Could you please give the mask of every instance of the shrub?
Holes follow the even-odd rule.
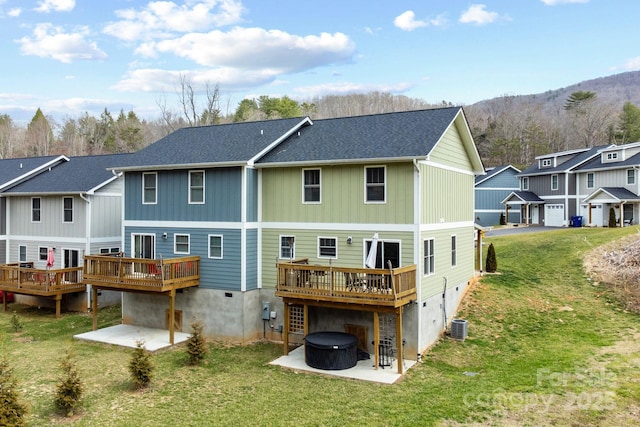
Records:
[[[22,330],[23,328],[23,324],[21,320],[16,311],[14,311],[12,316],[11,319],[11,326],[14,332],[18,332]]]
[[[494,243],[491,243],[488,248],[487,255],[485,271],[491,273],[493,273],[497,271],[497,262],[495,250],[493,244]]]
[[[84,385],[79,375],[77,365],[74,359],[72,350],[68,349],[60,364],[63,373],[56,388],[56,393],[54,402],[56,407],[63,412],[67,416],[73,416],[74,410],[80,407],[82,403],[82,397],[84,390]]]
[[[148,386],[152,379],[153,375],[154,366],[151,359],[151,354],[145,349],[143,341],[136,341],[136,348],[133,353],[129,365],[129,370],[135,387],[139,389]]]
[[[208,349],[203,333],[204,326],[203,322],[198,320],[191,323],[192,333],[187,343],[187,352],[189,356],[189,363],[192,365],[198,365],[206,356]]]
[[[617,223],[615,211],[613,207],[610,207],[609,212],[608,227],[613,228],[617,227]]]
[[[500,215],[499,224],[502,225],[506,225],[506,221],[504,213],[501,213]]]
[[[4,356],[0,361],[0,426],[26,426],[25,419],[27,411],[26,407],[21,401],[17,391],[17,382],[13,376],[13,372]]]

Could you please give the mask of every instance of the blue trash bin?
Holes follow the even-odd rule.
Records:
[[[572,222],[574,227],[582,227],[582,221],[583,217],[581,216],[573,216],[572,218]]]

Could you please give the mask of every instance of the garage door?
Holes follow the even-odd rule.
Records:
[[[545,207],[545,226],[556,226],[560,227],[565,225],[564,220],[564,204],[546,204]]]

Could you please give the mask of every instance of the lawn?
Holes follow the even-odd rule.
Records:
[[[184,346],[154,353],[155,376],[149,389],[134,390],[127,369],[132,350],[73,340],[71,335],[91,330],[91,317],[84,314],[65,314],[57,321],[54,312],[10,304],[10,312],[0,312],[0,353],[7,356],[23,400],[29,405],[28,426],[70,425],[77,426],[147,426],[260,425],[264,426],[341,425],[401,426],[456,425],[632,425],[640,416],[640,384],[638,380],[640,324],[639,316],[626,312],[605,285],[592,282],[582,270],[582,258],[595,247],[640,231],[635,226],[622,229],[568,229],[486,239],[495,245],[499,274],[485,276],[468,294],[458,316],[468,320],[468,338],[463,342],[444,338],[396,385],[383,385],[291,371],[267,364],[282,353],[281,344],[261,343],[239,348],[212,343],[204,366],[189,367]],[[70,420],[57,414],[53,405],[53,395],[60,373],[59,363],[68,347],[72,347],[87,389],[82,410]],[[101,309],[99,328],[120,322],[119,308]],[[12,310],[16,312],[24,327],[16,334],[11,328]]]

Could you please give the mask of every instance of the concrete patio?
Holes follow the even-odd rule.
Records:
[[[151,352],[166,348],[171,346],[169,339],[169,331],[165,330],[131,325],[126,325],[122,324],[80,334],[74,335],[75,339],[98,342],[128,347],[135,348],[138,341],[143,341],[146,349]],[[190,333],[175,332],[174,340],[176,345],[189,339]]]

